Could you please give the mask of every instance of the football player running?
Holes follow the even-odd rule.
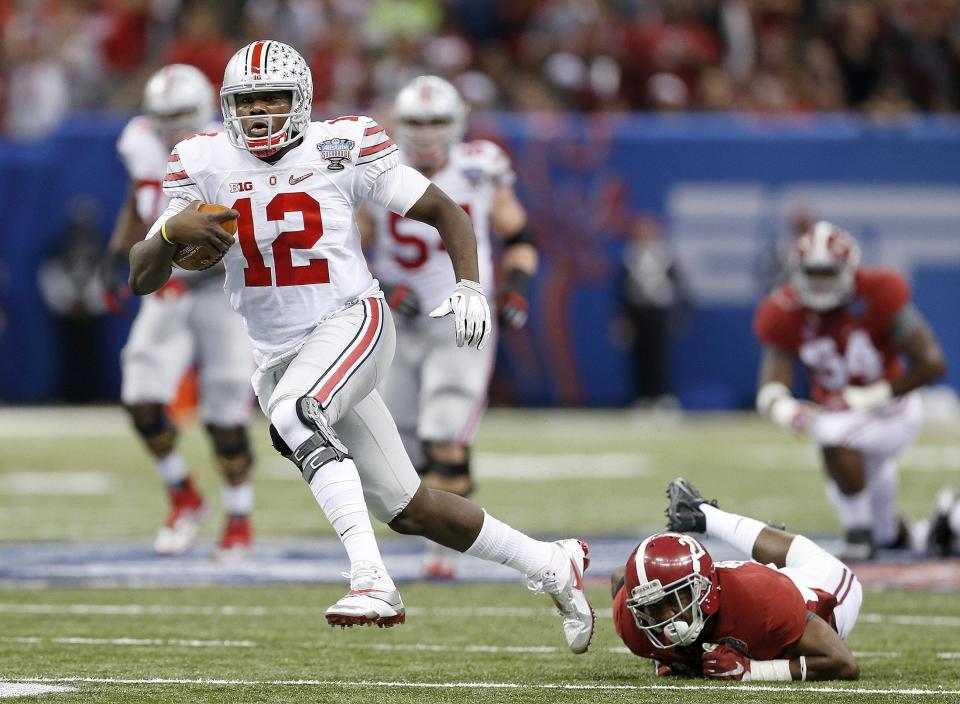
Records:
[[[122,353],[122,382],[121,399],[135,429],[154,458],[159,473],[167,488],[171,505],[168,519],[155,538],[155,550],[162,555],[178,555],[191,547],[208,508],[176,446],[177,429],[164,409],[173,399],[180,380],[192,365],[198,364],[199,412],[213,445],[216,462],[224,478],[222,501],[227,517],[216,558],[239,559],[248,553],[252,540],[250,515],[253,505],[253,489],[249,479],[253,461],[246,430],[253,404],[249,381],[254,363],[241,318],[232,311],[223,290],[224,272],[221,266],[202,272],[176,271],[164,285],[144,299]],[[163,67],[146,82],[143,102],[145,114],[132,119],[122,132],[116,147],[130,177],[129,192],[120,212],[100,275],[110,307],[120,312],[125,291],[119,273],[132,246],[143,239],[149,227],[167,207],[168,199],[161,187],[172,145],[197,132],[222,128],[213,122],[215,92],[201,71],[189,65],[175,64]]]
[[[375,206],[359,223],[373,255],[371,264],[396,318],[397,354],[379,389],[400,430],[405,447],[427,486],[467,497],[473,489],[470,471],[471,445],[485,405],[496,351],[495,332],[481,354],[458,348],[443,321],[428,316],[425,304],[442,299],[456,281],[439,232],[428,225]],[[454,86],[437,76],[416,77],[399,92],[393,106],[394,132],[402,162],[418,170],[460,205],[471,218],[477,238],[479,282],[486,293],[494,290],[494,267],[490,229],[503,239],[502,269],[506,284],[490,304],[498,304],[501,322],[516,330],[526,323],[528,289],[538,264],[538,254],[527,216],[514,191],[515,176],[508,156],[490,141],[462,142],[468,109]],[[445,579],[454,578],[457,552],[429,542],[425,574],[428,578]]]
[[[911,301],[908,283],[892,270],[861,267],[859,246],[848,232],[828,222],[817,222],[798,237],[789,260],[790,282],[770,294],[758,307],[753,325],[763,347],[756,404],[759,412],[782,426],[807,435],[819,446],[828,476],[827,495],[846,531],[846,544],[841,555],[847,559],[869,559],[878,547],[909,547],[908,529],[896,511],[898,476],[896,457],[917,436],[922,424],[922,406],[916,390],[945,374],[945,358],[933,331]],[[797,360],[806,366],[810,382],[812,403],[796,399],[791,392]]]
[[[456,284],[432,314],[451,315],[457,343],[483,348],[491,333],[490,312],[480,284],[475,239],[469,218],[450,198],[418,172],[399,163],[396,145],[373,119],[356,115],[311,123],[312,78],[307,64],[294,49],[277,41],[256,41],[237,52],[227,64],[221,94],[226,132],[213,136],[197,136],[179,143],[172,153],[164,187],[172,201],[145,239],[131,250],[131,287],[138,295],[154,291],[167,280],[177,245],[200,243],[225,252],[226,288],[235,309],[243,316],[258,366],[252,380],[277,450],[295,464],[342,542],[350,562],[350,590],[325,612],[329,625],[394,625],[405,621],[405,606],[381,559],[369,512],[399,533],[420,535],[480,558],[508,565],[527,576],[532,589],[550,594],[561,612],[566,640],[574,653],[586,651],[593,633],[594,616],[583,590],[582,574],[588,563],[586,546],[574,538],[551,543],[534,540],[502,523],[463,497],[423,486],[403,447],[397,428],[376,389],[394,356],[395,334],[392,315],[363,257],[354,213],[363,200],[374,202],[398,214],[427,222],[440,232],[456,273]],[[233,210],[214,214],[198,212],[199,202],[222,203]],[[238,216],[238,243],[218,225]]]
[[[616,631],[632,653],[653,660],[656,675],[747,681],[859,679],[859,666],[844,641],[856,623],[862,601],[862,586],[849,568],[807,538],[770,527],[753,519],[720,510],[714,501],[707,502],[691,484],[680,477],[669,484],[668,533],[655,534],[641,542],[612,576],[613,614]],[[698,532],[723,541],[751,557],[752,561],[714,562],[703,544],[682,532]]]

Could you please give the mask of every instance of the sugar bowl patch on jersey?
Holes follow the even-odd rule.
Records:
[[[323,160],[329,162],[327,168],[329,171],[340,171],[344,169],[343,162],[350,161],[352,152],[356,143],[352,140],[341,138],[331,138],[323,141],[317,144],[317,148]]]

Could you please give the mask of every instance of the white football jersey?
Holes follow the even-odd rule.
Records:
[[[359,298],[380,293],[364,259],[354,213],[363,199],[404,214],[421,197],[430,183],[411,168],[400,168],[395,144],[375,121],[368,117],[350,116],[310,124],[300,143],[271,165],[230,144],[225,134],[198,135],[178,144],[169,158],[163,190],[173,199],[164,216],[174,215],[195,200],[228,206],[239,212],[237,243],[225,254],[226,288],[233,308],[243,316],[259,365],[266,365],[303,341],[321,320]]]
[[[167,171],[168,158],[170,150],[153,129],[149,117],[141,115],[131,119],[123,129],[116,145],[118,154],[127,171],[135,192],[137,214],[144,223],[153,223],[167,207],[168,199],[162,189],[162,181]],[[222,130],[222,123],[209,123],[205,130],[211,132],[218,132]]]
[[[374,271],[379,278],[390,284],[404,284],[413,290],[425,310],[429,311],[445,299],[456,284],[453,268],[438,231],[427,224],[401,217],[380,208],[371,208],[371,214],[375,223],[373,254]],[[502,185],[511,186],[516,179],[508,156],[494,143],[483,140],[456,144],[451,149],[446,166],[432,177],[431,181],[463,208],[472,220],[477,240],[480,283],[489,296],[494,293],[494,271],[490,233],[490,214],[494,192]]]

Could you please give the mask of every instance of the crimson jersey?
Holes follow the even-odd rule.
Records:
[[[769,660],[784,656],[784,651],[803,635],[808,618],[808,611],[816,614],[831,624],[836,600],[834,596],[820,590],[799,587],[791,578],[774,567],[752,562],[723,561],[716,564],[719,587],[719,609],[708,621],[704,634],[693,645],[666,649],[656,647],[636,625],[632,614],[626,605],[626,590],[622,586],[613,600],[613,618],[617,633],[632,652],[642,657],[654,659],[664,664],[682,663],[699,671],[704,642],[724,643],[737,648],[755,660]]]
[[[855,274],[855,299],[846,305],[824,314],[802,307],[792,284],[778,288],[763,300],[757,309],[754,321],[754,331],[763,344],[782,349],[794,355],[805,364],[810,378],[812,401],[822,404],[847,385],[866,385],[884,378],[893,379],[903,371],[899,355],[892,342],[892,324],[895,317],[911,299],[909,285],[903,277],[892,270],[860,268]]]

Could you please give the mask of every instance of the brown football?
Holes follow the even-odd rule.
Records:
[[[180,269],[195,271],[201,271],[215,266],[223,257],[225,253],[220,252],[214,248],[203,245],[178,245],[173,257],[173,264]],[[211,203],[212,204],[202,204],[197,208],[201,212],[216,212],[229,209],[225,206]],[[235,235],[237,231],[237,219],[231,219],[219,224],[226,232]]]

